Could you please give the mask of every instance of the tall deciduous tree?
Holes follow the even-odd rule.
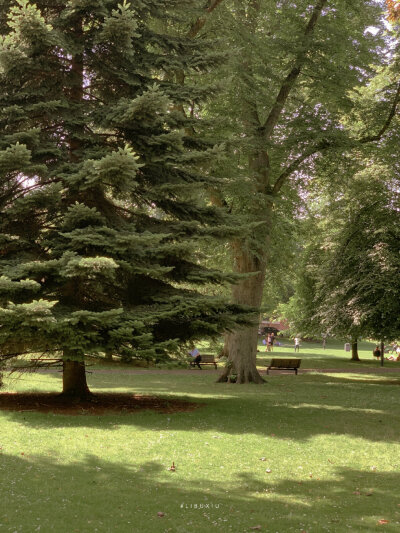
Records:
[[[280,222],[276,216],[277,205],[285,199],[292,188],[306,187],[314,174],[315,162],[329,151],[339,157],[358,144],[376,143],[387,130],[395,113],[399,99],[398,77],[388,77],[385,83],[381,77],[379,99],[373,93],[371,82],[377,72],[371,65],[382,65],[385,60],[381,50],[383,42],[379,34],[375,35],[368,28],[373,25],[383,32],[380,14],[383,4],[365,0],[330,0],[300,1],[226,0],[219,5],[210,19],[218,35],[224,37],[229,49],[234,51],[226,70],[221,69],[221,79],[226,80],[224,97],[217,101],[211,111],[219,114],[221,124],[232,148],[232,165],[229,172],[241,178],[230,190],[221,191],[220,203],[226,202],[233,212],[239,212],[260,224],[251,238],[233,240],[232,253],[236,271],[250,276],[233,288],[233,301],[259,307],[270,258],[273,227]],[[226,381],[232,370],[238,375],[237,383],[263,381],[256,368],[257,326],[237,330],[227,335],[226,348],[230,363],[219,380]],[[370,87],[371,97],[375,98],[374,116],[367,129],[360,128],[356,136],[343,119],[358,104],[349,96],[353,87]]]
[[[108,0],[71,0],[37,1],[20,0],[1,3],[7,19],[0,45],[0,316],[0,342],[2,359],[26,352],[62,352],[63,364],[63,394],[78,397],[88,396],[84,360],[85,354],[114,351],[136,357],[153,357],[183,341],[217,333],[243,319],[239,308],[216,298],[209,298],[192,288],[196,285],[226,282],[234,278],[200,266],[195,249],[201,239],[223,238],[232,233],[222,212],[198,202],[198,192],[214,181],[207,170],[219,152],[206,138],[184,133],[195,126],[195,117],[186,118],[178,109],[183,103],[200,102],[204,91],[173,83],[168,75],[175,70],[187,72],[205,69],[211,60],[206,44],[162,32],[160,20],[186,17],[194,2],[145,0],[131,4]]]
[[[338,246],[324,270],[325,276],[319,280],[319,291],[326,291],[326,298],[319,310],[319,315],[328,326],[341,329],[350,333],[356,330],[362,335],[378,339],[394,340],[400,333],[400,324],[399,319],[400,307],[398,295],[400,290],[399,282],[400,276],[400,221],[398,199],[392,196],[389,202],[382,202],[382,197],[360,208],[339,235]]]
[[[352,360],[359,360],[357,350],[357,337],[364,336],[392,339],[399,334],[397,308],[398,277],[399,271],[398,256],[399,186],[397,166],[397,152],[392,149],[392,135],[388,143],[380,143],[380,162],[372,162],[370,150],[366,159],[360,159],[360,153],[354,153],[351,168],[359,167],[358,172],[351,172],[338,188],[324,191],[319,186],[318,201],[309,194],[312,216],[306,225],[313,228],[306,237],[299,271],[297,275],[296,293],[282,310],[292,326],[303,334],[314,335],[324,333],[352,340]]]

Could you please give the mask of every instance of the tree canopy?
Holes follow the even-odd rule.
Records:
[[[231,154],[228,173],[235,177],[230,186],[220,189],[219,204],[226,204],[232,211],[258,224],[250,238],[231,240],[234,269],[242,274],[251,273],[249,277],[233,287],[233,301],[252,305],[261,309],[264,285],[270,286],[279,254],[286,255],[286,248],[278,243],[292,240],[291,228],[296,227],[286,222],[303,216],[304,200],[309,190],[328,183],[334,190],[348,174],[345,164],[351,165],[355,150],[376,150],[383,137],[391,134],[400,96],[400,88],[396,66],[396,41],[387,35],[382,13],[385,2],[333,0],[323,0],[294,2],[244,1],[227,0],[220,3],[208,20],[208,34],[218,35],[228,58],[223,67],[212,74],[220,81],[223,95],[206,106],[210,114],[219,116],[219,124]],[[256,369],[257,329],[249,327],[227,334],[225,350],[231,363],[230,367],[239,377],[238,382],[261,381]],[[220,166],[219,170],[222,175],[228,168]],[[343,176],[338,166],[346,170]]]
[[[198,244],[233,234],[232,223],[222,211],[201,202],[200,192],[216,181],[208,169],[221,150],[205,135],[187,134],[200,121],[181,112],[182,104],[202,101],[204,89],[177,84],[169,74],[175,70],[199,72],[218,60],[206,41],[197,43],[176,33],[163,31],[164,16],[178,25],[194,2],[161,2],[150,0],[133,4],[104,0],[93,2],[59,1],[53,2],[20,0],[8,3],[7,25],[0,43],[0,203],[0,287],[1,343],[3,358],[26,352],[62,352],[64,363],[64,394],[86,394],[84,355],[109,351],[131,357],[153,358],[187,340],[215,334],[244,320],[239,307],[197,291],[196,286],[233,281],[233,276],[202,266],[197,259]]]
[[[6,1],[0,3],[0,344],[3,358],[26,352],[61,352],[64,360],[64,392],[86,391],[83,360],[86,354],[115,352],[125,357],[158,358],[185,341],[226,332],[227,366],[220,380],[225,382],[234,371],[238,383],[263,381],[256,368],[257,326],[249,322],[247,310],[275,306],[282,290],[286,300],[297,290],[288,307],[306,302],[305,322],[312,328],[330,323],[337,331],[350,329],[340,310],[346,300],[351,327],[375,332],[379,316],[365,313],[358,323],[348,301],[357,273],[352,262],[364,255],[370,259],[364,279],[395,262],[395,239],[384,216],[398,217],[394,201],[399,134],[398,105],[400,101],[398,19],[398,2],[379,0],[298,0],[208,0],[144,0],[134,3],[107,0]],[[215,254],[216,242],[229,244],[233,274],[222,259],[223,272],[201,256]],[[209,287],[233,282],[232,304],[212,293]],[[380,295],[363,289],[356,298],[363,310],[363,293],[380,308]],[[385,186],[370,187],[368,169],[389,168],[371,181]],[[303,270],[303,280],[292,287],[294,260]],[[373,251],[380,243],[389,255],[372,261]],[[302,256],[303,227],[307,229],[306,255]],[[349,232],[365,238],[358,248]],[[342,215],[333,217],[345,205]]]

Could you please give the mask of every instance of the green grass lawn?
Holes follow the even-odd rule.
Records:
[[[376,368],[380,366],[380,361],[376,361],[373,357],[372,352],[377,343],[365,341],[359,343],[358,347],[360,362],[351,361],[351,353],[344,351],[344,342],[340,342],[332,340],[328,340],[325,351],[322,347],[321,342],[302,342],[299,353],[294,352],[294,341],[285,338],[281,341],[283,346],[274,346],[273,352],[266,352],[266,348],[259,340],[259,352],[257,355],[257,363],[262,369],[272,357],[298,357],[302,359],[301,368],[312,369],[326,369],[345,368],[350,370],[354,368],[365,367],[369,367]],[[400,363],[389,361],[385,361],[385,366],[396,368],[400,368]]]
[[[216,371],[189,370],[185,372],[95,373],[88,375],[92,391],[128,391],[196,401],[202,405],[195,411],[166,414],[147,411],[99,416],[70,416],[29,412],[0,412],[0,532],[82,533],[91,532],[186,533],[263,531],[274,533],[299,532],[400,531],[400,412],[398,406],[400,374],[359,374],[350,372],[355,364],[349,362],[342,345],[331,345],[323,352],[319,345],[302,345],[300,355],[306,368],[331,368],[348,366],[349,373],[271,375],[263,386],[215,384]],[[6,378],[6,390],[55,391],[61,388],[60,373],[23,374],[20,380]],[[370,345],[366,344],[363,365],[378,369],[370,354]],[[277,348],[273,355],[293,355],[293,351]],[[167,470],[174,460],[176,472]]]

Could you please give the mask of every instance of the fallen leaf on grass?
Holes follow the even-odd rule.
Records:
[[[385,524],[389,523],[389,520],[382,519],[378,521],[378,524]]]
[[[260,530],[262,526],[261,525],[257,525],[257,526],[250,527],[251,530]]]
[[[361,495],[361,492],[357,491],[354,491],[353,494],[356,495]]]
[[[165,515],[165,513],[163,512],[157,512],[157,516],[160,517],[164,517]]]

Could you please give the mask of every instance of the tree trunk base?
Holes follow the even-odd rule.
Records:
[[[357,339],[352,339],[352,343],[351,347],[352,355],[351,360],[354,361],[360,362],[360,360],[358,354],[358,344]]]
[[[224,353],[228,355],[228,360],[226,366],[216,382],[226,382],[240,384],[250,383],[259,384],[265,383],[265,381],[259,373],[256,365],[257,351],[258,326],[249,326],[251,327],[239,328],[233,332],[226,334],[225,338]]]
[[[237,374],[230,369],[231,368],[226,368],[219,377],[215,383],[231,383],[242,384],[249,383],[262,384],[266,382],[258,372],[257,370],[254,372],[249,369],[246,373],[244,370]]]
[[[86,379],[85,361],[69,360],[63,360],[63,390],[61,394],[61,397],[70,399],[71,401],[90,400],[93,396],[88,387]]]
[[[68,403],[74,404],[82,402],[91,402],[94,398],[95,397],[90,391],[87,393],[83,394],[76,392],[68,392],[66,393],[62,392],[59,396],[60,400],[64,400],[70,402]]]

